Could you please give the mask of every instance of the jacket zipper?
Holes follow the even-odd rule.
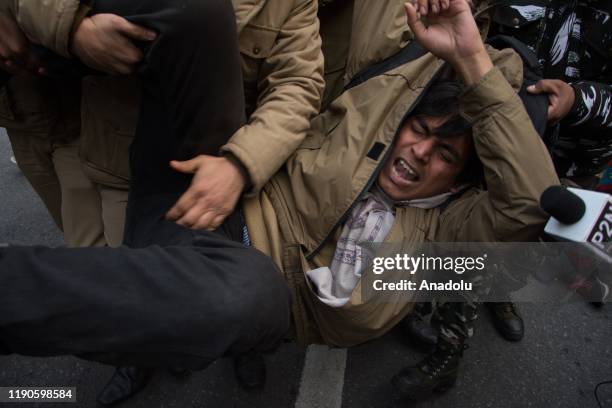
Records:
[[[365,193],[369,191],[382,167],[391,153],[393,145],[399,133],[399,127],[395,133],[390,146],[385,153],[382,159],[377,165],[374,171],[366,184],[349,207],[332,227],[329,232],[315,249],[305,256],[306,260],[310,261],[319,253],[322,248],[328,241],[339,226],[343,223],[345,218],[353,209],[358,201],[362,198]],[[442,64],[432,78],[427,84],[414,102],[407,111],[402,118],[401,123],[403,123],[419,102],[440,73],[446,64]]]

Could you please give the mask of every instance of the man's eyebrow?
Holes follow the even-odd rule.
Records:
[[[440,144],[440,147],[444,148],[446,150],[453,156],[455,160],[459,161],[461,160],[461,156],[457,149],[452,145],[444,142],[437,138]]]
[[[419,124],[423,131],[426,135],[432,135],[431,130],[428,125],[426,121],[421,117],[420,116],[416,116],[415,119]]]
[[[449,152],[457,162],[461,160],[461,156],[458,150],[452,145],[445,142],[435,134],[435,129],[432,131],[425,120],[421,116],[416,116],[415,119],[423,130],[424,133],[429,136],[433,136],[439,141],[439,146],[443,148]]]

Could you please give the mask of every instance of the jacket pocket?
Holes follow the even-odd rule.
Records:
[[[278,34],[279,29],[249,24],[241,32],[239,41],[240,45],[240,53],[254,59],[259,59],[266,58],[270,55]]]
[[[139,104],[139,82],[134,78],[125,79],[110,77],[85,78],[83,89],[82,118],[82,138],[80,146],[80,158],[88,165],[99,171],[128,180],[130,176],[129,163],[129,148],[132,143],[138,118]]]
[[[37,133],[49,132],[53,124],[57,118],[55,95],[52,94],[53,90],[46,80],[23,76],[21,77],[13,77],[0,91],[0,126],[21,131]]]

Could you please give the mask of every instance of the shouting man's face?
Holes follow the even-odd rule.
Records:
[[[436,137],[436,129],[446,121],[447,117],[412,116],[406,120],[391,154],[378,177],[378,184],[389,197],[396,201],[401,201],[426,198],[455,190],[458,186],[456,181],[470,157],[473,147],[472,137],[468,135],[449,136],[442,138]]]

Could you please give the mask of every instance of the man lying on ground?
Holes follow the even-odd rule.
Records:
[[[259,196],[243,201],[241,213],[234,214],[215,232],[193,231],[163,219],[177,192],[152,190],[153,180],[138,180],[145,185],[129,201],[126,246],[119,248],[50,249],[17,247],[0,249],[0,351],[30,355],[74,354],[89,359],[116,364],[158,365],[202,369],[219,357],[254,350],[270,350],[291,333],[302,344],[317,342],[346,347],[380,337],[411,311],[412,304],[400,295],[389,294],[385,302],[361,299],[360,280],[351,277],[360,271],[344,261],[353,240],[417,243],[428,241],[505,241],[534,239],[547,219],[537,206],[541,191],[558,181],[549,157],[515,91],[522,77],[521,59],[510,51],[486,51],[466,0],[452,0],[444,8],[428,14],[429,27],[424,26],[413,6],[407,5],[408,22],[419,42],[432,53],[408,63],[400,64],[344,92],[325,113],[314,119],[308,136],[283,169],[267,183]],[[397,377],[395,384],[405,395],[420,396],[454,383],[466,325],[451,312],[435,353]],[[322,297],[324,286],[317,287],[311,271],[328,266],[332,285],[344,299],[332,305]],[[480,160],[488,191],[469,185],[471,171]],[[446,62],[463,83],[449,82]],[[212,107],[211,118],[232,114]],[[229,136],[240,118],[226,121]],[[384,228],[369,228],[373,221]]]

